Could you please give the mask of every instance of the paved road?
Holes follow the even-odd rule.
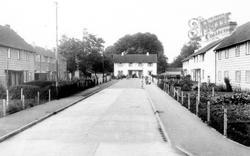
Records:
[[[149,102],[145,90],[140,88],[140,80],[122,80],[109,88],[102,91],[81,102],[27,130],[1,143],[0,144],[0,154],[6,156],[40,156],[95,156],[152,156],[175,156],[180,155],[171,148],[167,142],[164,142],[158,130],[158,125],[153,113]]]

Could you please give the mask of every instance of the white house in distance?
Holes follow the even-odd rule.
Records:
[[[126,54],[122,53],[121,55],[115,55],[113,56],[114,64],[114,76],[118,77],[123,75],[126,76],[131,76],[135,74],[138,77],[153,75],[156,75],[157,73],[157,54],[148,54],[150,53],[144,54]]]
[[[208,82],[215,83],[215,56],[214,49],[218,46],[221,41],[222,40],[217,40],[200,49],[188,57],[183,60],[183,69],[184,75],[191,75],[191,79],[195,81],[198,81],[198,79],[200,76],[201,82]]]
[[[224,82],[224,78],[227,77],[230,79],[231,85],[235,88],[247,89],[248,91],[250,88],[250,22],[247,23],[243,25],[242,25],[235,30],[236,31],[232,33],[232,35],[224,39],[221,43],[216,49],[215,47],[216,55],[216,84],[223,84]]]

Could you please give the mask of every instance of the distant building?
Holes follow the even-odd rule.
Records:
[[[148,54],[150,53],[144,54],[126,54],[122,53],[121,55],[115,55],[113,56],[114,64],[114,76],[118,77],[121,76],[131,76],[135,75],[138,77],[146,76],[151,75],[156,75],[157,73],[157,54]]]
[[[30,45],[13,30],[8,25],[6,26],[0,26],[0,84],[4,86],[5,87],[9,86],[8,87],[20,84],[24,82],[34,80],[34,76],[35,62],[34,60],[35,56],[35,52],[34,48]]]
[[[56,80],[56,60],[55,53],[48,49],[45,49],[41,47],[34,47],[36,52],[35,65],[35,80]],[[66,60],[63,56],[59,55],[58,58],[58,70],[59,80],[63,80],[67,79],[67,65]]]
[[[169,78],[179,78],[183,75],[182,71],[183,72],[182,68],[168,68],[167,67],[166,72],[165,72],[160,75],[163,75]]]
[[[201,82],[208,82],[215,83],[215,56],[214,49],[220,44],[221,40],[217,40],[201,48],[191,55],[183,60],[183,71],[184,75],[190,75],[192,80],[194,81],[198,81],[199,77],[201,78]]]
[[[216,76],[216,83],[219,84],[223,84],[224,82],[224,78],[227,77],[229,78],[231,83],[233,87],[236,87],[244,89],[250,89],[250,22],[247,23],[238,27],[232,34],[232,35],[224,39],[220,45],[216,48],[215,47],[216,55],[216,68],[215,72]]]

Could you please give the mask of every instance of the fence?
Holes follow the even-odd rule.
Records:
[[[227,116],[228,112],[227,108],[225,107],[219,108],[221,109],[216,108],[212,108],[211,101],[209,100],[203,101],[205,100],[201,99],[200,93],[199,90],[197,94],[193,94],[190,92],[188,92],[182,91],[180,87],[175,87],[170,85],[162,80],[159,80],[158,85],[162,90],[172,97],[178,102],[185,107],[190,111],[195,114],[199,117],[205,122],[209,125],[210,125],[211,121],[211,115],[212,117],[211,110],[211,109],[219,111],[223,114],[221,119],[219,120],[219,124],[217,128],[219,131],[223,133],[223,135],[227,136],[228,118]],[[215,93],[214,88],[212,90],[211,97],[208,97],[212,99],[214,97]],[[202,102],[202,106],[201,104]]]
[[[44,90],[40,90],[35,92],[32,92],[32,95],[26,95],[28,94],[23,88],[19,88],[21,89],[13,93],[9,93],[9,91],[6,91],[6,95],[7,94],[9,98],[7,99],[0,99],[0,117],[3,117],[7,115],[12,114],[19,111],[33,107],[37,105],[43,104],[52,100],[56,98],[55,95],[55,89],[51,88]],[[98,85],[97,81],[88,79],[86,80],[81,80],[76,83],[73,87],[74,91],[72,94],[82,91],[91,87],[95,87],[93,86]],[[65,89],[68,91],[62,91],[61,96],[61,97],[65,97],[71,95],[69,94],[65,94],[63,93],[70,92],[72,91],[66,87],[62,89],[66,90]],[[105,82],[111,81],[111,77],[106,77]],[[12,95],[15,94],[15,96]]]

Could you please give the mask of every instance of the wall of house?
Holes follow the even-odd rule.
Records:
[[[194,75],[195,70],[201,69],[200,70],[201,78],[201,82],[206,82],[210,81],[211,83],[215,83],[215,55],[214,51],[215,47],[203,54],[197,55],[188,60],[183,62],[183,70],[185,75],[191,75],[192,80],[195,80],[195,73]],[[202,55],[204,55],[204,59],[203,57]]]
[[[35,55],[34,53],[16,49],[10,48],[9,59],[8,56],[8,48],[4,47],[0,47],[0,82],[5,88],[6,86],[6,70],[20,71],[24,71],[24,81],[29,81],[34,80],[34,75],[35,63],[34,58],[35,60]]]
[[[131,70],[142,70],[143,72],[143,76],[147,76],[148,75],[148,71],[152,71],[152,74],[155,75],[157,74],[157,63],[153,63],[150,65],[147,63],[143,63],[140,65],[137,63],[131,63],[133,64],[127,63],[114,63],[114,76],[118,76],[118,72],[121,71],[123,71],[123,75],[128,75],[128,71]]]
[[[243,89],[250,89],[249,74],[247,78],[247,72],[249,73],[250,71],[250,44],[249,42],[246,42],[239,45],[220,51],[216,52],[216,83],[219,84],[224,84],[224,77],[228,76],[233,87],[239,87]],[[236,71],[240,71],[240,81],[236,82]],[[239,49],[239,56],[236,56],[236,47],[240,48]],[[228,50],[228,57],[227,59],[226,54]]]

